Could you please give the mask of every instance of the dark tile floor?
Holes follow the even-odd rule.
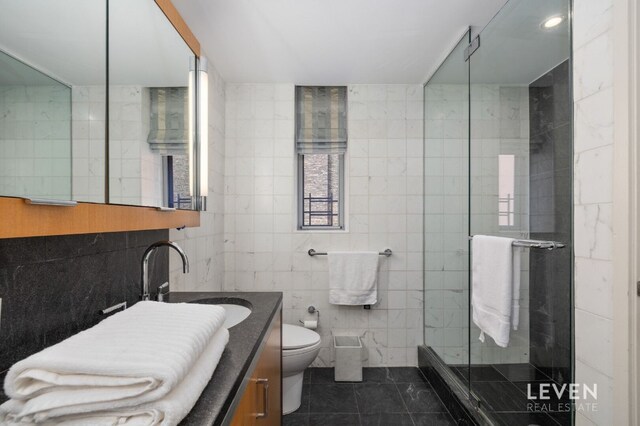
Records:
[[[544,412],[534,412],[543,410],[540,406],[536,411],[532,406],[532,401],[527,398],[527,385],[531,384],[532,395],[536,393],[539,383],[552,383],[551,379],[530,364],[497,364],[493,365],[477,365],[469,367],[452,367],[454,372],[467,384],[471,379],[471,388],[486,405],[500,424],[511,426],[522,426],[535,425],[546,426],[571,425],[570,413],[566,412],[568,401],[553,400],[545,401]]]
[[[447,426],[455,424],[439,397],[418,369],[407,367],[396,368],[363,368],[363,383],[334,383],[334,370],[330,368],[310,368],[305,371],[303,388],[302,405],[297,411],[284,417],[283,426],[310,426],[314,425],[331,426],[346,426],[350,425],[365,426],[373,425],[380,426],[420,426],[424,425],[437,426]]]

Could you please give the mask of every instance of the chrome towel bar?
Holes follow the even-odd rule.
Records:
[[[308,255],[311,256],[324,256],[328,254],[325,252],[317,252],[313,249],[309,249],[308,251]],[[393,254],[391,249],[386,249],[382,252],[377,253],[382,256],[389,257]]]
[[[534,248],[551,250],[564,248],[566,245],[563,243],[554,241],[540,240],[520,239],[516,239],[512,245],[516,247]],[[473,240],[473,236],[468,236],[469,240]]]

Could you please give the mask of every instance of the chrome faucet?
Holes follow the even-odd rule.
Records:
[[[149,289],[149,282],[148,271],[149,259],[152,253],[158,248],[162,246],[167,246],[177,251],[181,258],[183,263],[183,273],[189,273],[189,262],[186,253],[174,242],[167,240],[162,241],[159,241],[152,244],[146,249],[142,258],[142,275],[141,279],[142,289],[141,300],[145,301],[150,300]]]

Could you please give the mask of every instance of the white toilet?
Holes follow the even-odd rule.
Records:
[[[297,410],[301,406],[301,401],[304,370],[312,363],[319,353],[321,345],[321,339],[319,334],[312,330],[299,326],[287,324],[283,324],[282,329],[282,353],[283,358],[282,362],[283,376],[283,414],[288,414]]]

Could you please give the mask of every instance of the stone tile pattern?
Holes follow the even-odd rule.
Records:
[[[226,84],[225,243],[225,291],[284,291],[284,322],[296,324],[301,320],[310,319],[306,308],[312,304],[320,310],[320,332],[324,344],[314,365],[331,366],[333,362],[331,333],[357,333],[368,348],[366,366],[404,366],[417,364],[417,347],[423,337],[422,296],[422,91],[420,85],[348,85],[348,142],[347,165],[348,232],[296,231],[296,218],[294,130],[294,86],[290,84],[277,85]],[[336,250],[393,250],[393,257],[380,259],[378,291],[379,301],[370,311],[359,307],[329,305],[327,257],[309,257],[307,252],[311,247],[319,251]]]
[[[571,101],[569,81],[569,64],[567,60],[529,85],[531,143],[530,162],[530,206],[531,210],[530,235],[531,239],[550,240],[563,242],[568,246],[560,251],[529,250],[530,266],[529,312],[530,336],[530,362],[560,383],[571,382],[571,312],[567,308],[571,303],[572,187],[572,166],[573,158]]]
[[[144,251],[152,242],[168,239],[168,230],[152,231],[9,239],[0,239],[0,296],[2,300],[2,326],[0,330],[0,372],[4,372],[15,362],[96,324],[103,318],[98,311],[124,301],[130,306],[139,301],[141,272],[140,262]],[[156,287],[168,280],[168,249],[162,247],[152,258],[150,266],[151,289],[153,293]]]
[[[433,425],[447,426],[456,424],[431,386],[417,368],[407,367],[401,368],[365,368],[363,374],[363,382],[357,383],[334,382],[334,368],[311,368],[306,370],[303,385],[302,405],[297,411],[284,417],[283,426],[335,425]]]
[[[105,126],[106,90],[104,86],[72,86],[72,191],[73,199],[79,201],[105,203]],[[116,97],[123,100],[126,98],[126,93],[119,92]],[[121,136],[121,133],[117,133],[113,136]],[[120,132],[121,126],[115,130]]]
[[[574,105],[574,219],[575,255],[575,382],[592,385],[598,383],[598,411],[579,411],[576,420],[577,425],[596,425],[614,424],[613,367],[613,249],[612,245],[613,231],[612,206],[613,180],[614,105],[613,84],[613,0],[596,1],[574,0],[573,5],[573,50],[574,54],[573,73]]]
[[[191,270],[189,274],[182,274],[182,262],[176,253],[170,253],[170,267],[171,287],[172,291],[222,291],[225,273],[224,256],[224,220],[225,200],[224,196],[225,114],[225,83],[212,62],[209,62],[209,94],[208,121],[209,147],[208,172],[209,182],[207,202],[207,211],[200,213],[200,227],[178,230],[174,229],[170,230],[170,237],[179,244],[189,254]]]
[[[163,206],[163,170],[161,154],[152,151],[148,141],[150,126],[151,107],[150,92],[149,87],[133,86],[119,86],[111,85],[109,89],[109,135],[110,203],[150,206]]]
[[[69,87],[59,84],[53,85],[53,80],[50,85],[19,86],[15,85],[0,86],[0,153],[0,194],[11,196],[24,196],[67,200],[71,198],[71,92]]]

